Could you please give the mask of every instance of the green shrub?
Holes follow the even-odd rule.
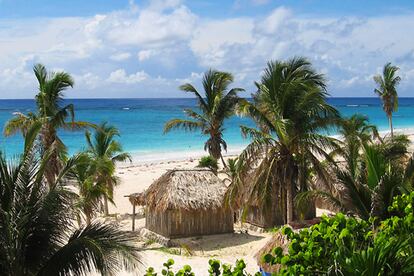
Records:
[[[327,273],[333,269],[335,269],[333,259],[337,258],[339,253],[350,252],[359,245],[369,243],[372,233],[369,224],[365,221],[354,218],[348,218],[342,214],[338,214],[333,217],[324,216],[319,224],[314,225],[309,228],[296,233],[289,227],[284,227],[281,233],[287,236],[289,241],[288,254],[283,254],[283,249],[279,247],[274,249],[272,253],[263,256],[265,262],[272,264],[281,264],[285,265],[279,273],[283,275],[300,274]],[[348,251],[339,249],[347,249]]]
[[[222,264],[219,260],[211,259],[209,263],[208,275],[213,276],[251,276],[245,271],[246,265],[243,260],[237,260],[235,266],[233,267],[227,264]],[[169,259],[166,263],[163,264],[164,268],[162,271],[162,275],[171,276],[193,276],[195,275],[192,271],[191,267],[188,265],[186,265],[181,269],[175,273],[173,272],[172,267],[174,263],[173,259]],[[147,269],[145,276],[156,276],[158,275],[152,267]],[[260,276],[260,273],[256,273],[255,275]]]
[[[211,156],[205,156],[201,158],[197,166],[197,167],[202,168],[207,168],[211,170],[216,173],[218,169],[218,160]]]
[[[289,227],[283,227],[282,232],[290,241],[287,254],[283,254],[282,248],[275,248],[272,253],[263,256],[265,262],[272,264],[282,264],[283,268],[279,271],[279,275],[309,275],[320,274],[343,275],[409,275],[414,272],[414,215],[413,211],[414,201],[414,192],[409,195],[396,196],[389,210],[394,216],[379,223],[377,228],[373,218],[369,222],[339,214],[333,217],[323,217],[320,223],[296,233]]]

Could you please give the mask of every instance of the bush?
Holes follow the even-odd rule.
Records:
[[[217,172],[218,168],[218,160],[213,157],[209,156],[205,156],[201,158],[197,166],[197,167],[202,168],[207,168],[211,170],[215,173]]]
[[[235,266],[233,267],[227,264],[222,264],[219,260],[211,259],[209,263],[208,275],[213,276],[248,276],[251,275],[245,272],[246,265],[243,260],[237,260]],[[175,273],[173,272],[172,267],[174,263],[173,259],[169,259],[166,263],[163,264],[164,268],[162,271],[162,275],[171,276],[192,276],[196,275],[192,272],[192,268],[188,265],[186,265],[181,269]],[[153,271],[155,270],[151,267],[147,269],[145,276],[156,276],[159,275]],[[255,275],[260,276],[260,273],[256,273]]]
[[[284,255],[281,247],[275,248],[272,253],[263,256],[265,262],[271,264],[282,264],[283,268],[279,271],[279,275],[296,275],[301,274],[305,275],[322,274],[345,275],[408,275],[414,272],[414,215],[413,211],[414,201],[414,192],[409,195],[396,196],[389,210],[394,216],[379,223],[379,227],[373,229],[374,219],[370,219],[369,222],[339,214],[333,217],[323,217],[320,223],[297,233],[293,232],[289,227],[284,227],[281,232],[286,235],[290,241],[288,253]]]

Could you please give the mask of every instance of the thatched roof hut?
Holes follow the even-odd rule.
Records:
[[[227,188],[222,181],[210,170],[198,169],[196,170],[174,170],[168,171],[153,183],[148,189],[146,193],[146,227],[147,229],[169,238],[187,237],[192,236],[213,234],[233,232],[233,221],[232,210],[224,206],[224,196]]]

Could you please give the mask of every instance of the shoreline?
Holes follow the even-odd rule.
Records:
[[[132,162],[125,162],[118,164],[118,167],[131,167],[149,164],[156,163],[168,162],[177,161],[184,161],[192,159],[199,159],[204,156],[208,156],[208,152],[203,150],[178,150],[171,151],[164,151],[160,150],[154,151],[150,153],[143,153],[139,151],[129,151],[132,158]],[[238,145],[234,146],[222,155],[224,157],[236,156],[241,153],[248,144],[247,142],[245,145]]]
[[[187,150],[183,149],[165,150],[160,149],[151,151],[130,150],[129,152],[132,158],[132,163],[126,162],[118,164],[118,168],[133,167],[142,165],[146,165],[157,164],[166,162],[187,161],[193,159],[198,159],[209,154],[201,148],[200,150]],[[245,147],[249,144],[247,138],[245,144],[238,144],[232,145],[230,149],[222,155],[224,157],[237,156],[243,151]],[[404,134],[408,136],[414,143],[414,126],[407,128],[395,128],[394,131],[395,134]],[[389,130],[378,130],[379,134],[382,136],[389,135]],[[338,134],[333,134],[328,136],[338,139],[340,138]]]

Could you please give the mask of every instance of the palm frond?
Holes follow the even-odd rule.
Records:
[[[295,203],[296,207],[300,210],[306,209],[312,202],[318,199],[319,199],[329,204],[338,210],[342,211],[342,212],[346,211],[341,200],[334,196],[330,193],[324,191],[318,190],[312,190],[308,191],[300,192],[295,198]]]
[[[202,123],[195,121],[180,119],[172,119],[165,124],[164,129],[164,133],[166,133],[172,130],[173,129],[183,129],[187,131],[194,131],[203,127]]]
[[[98,223],[95,222],[76,231],[70,236],[68,242],[55,253],[44,265],[41,269],[39,275],[86,275],[96,270],[104,275],[115,275],[116,272],[122,269],[129,271],[136,269],[140,259],[138,253],[137,247],[131,243],[132,235],[119,230],[116,226]]]
[[[197,98],[197,99],[199,102],[201,108],[205,111],[209,110],[208,109],[208,106],[204,99],[194,86],[191,84],[187,83],[187,84],[182,85],[178,88],[181,90],[185,92],[193,93]]]

